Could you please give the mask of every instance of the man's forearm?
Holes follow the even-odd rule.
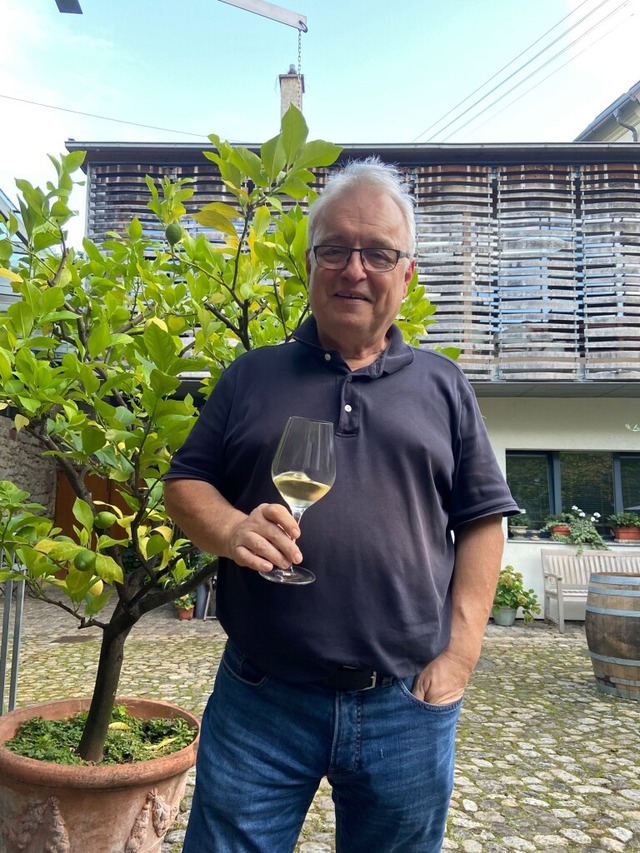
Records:
[[[456,554],[452,590],[452,623],[451,638],[448,651],[466,664],[470,674],[479,659],[482,643],[494,596],[500,569],[504,545],[504,535],[502,527],[502,515],[494,515],[464,525],[456,531]]]
[[[229,535],[232,528],[246,518],[245,514],[233,507],[213,486],[206,482],[192,479],[166,480],[164,485],[165,505],[169,515],[192,542],[203,551],[222,557],[227,556]]]

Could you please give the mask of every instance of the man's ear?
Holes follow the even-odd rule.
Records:
[[[409,284],[413,276],[415,269],[416,262],[414,257],[407,266],[404,278],[404,296],[406,296],[408,289]]]
[[[311,250],[307,248],[305,255],[307,277],[309,277],[311,272]]]

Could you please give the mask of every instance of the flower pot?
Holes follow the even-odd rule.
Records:
[[[188,620],[193,619],[194,607],[192,607],[187,609],[183,608],[178,608],[177,611],[178,619],[183,620]]]
[[[553,525],[550,530],[551,534],[555,534],[565,536],[570,536],[570,527],[565,524],[559,524],[557,525]]]
[[[509,527],[509,532],[511,537],[517,539],[521,539],[525,538],[528,528],[525,526],[513,525]]]
[[[640,528],[633,526],[635,527],[616,527],[611,529],[614,535],[614,540],[617,542],[640,541]]]
[[[515,621],[517,612],[517,608],[513,608],[502,606],[497,606],[492,608],[492,614],[495,624],[508,627],[513,625]]]
[[[35,716],[50,720],[65,719],[89,708],[89,699],[72,699],[22,708],[0,717],[0,853],[16,853],[23,850],[38,853],[53,849],[58,853],[123,853],[160,853],[163,838],[174,822],[186,786],[187,772],[195,762],[197,740],[176,753],[153,760],[124,765],[94,766],[69,766],[40,761],[15,754],[1,745],[15,734],[21,723]],[[153,717],[184,718],[199,732],[199,718],[173,704],[150,700],[118,698],[117,703],[125,705],[133,715],[148,719]]]

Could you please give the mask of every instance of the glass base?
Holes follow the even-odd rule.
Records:
[[[291,568],[284,570],[279,568],[275,568],[269,572],[260,572],[259,574],[265,579],[276,583],[302,585],[313,583],[316,579],[314,573],[307,569],[300,567]]]

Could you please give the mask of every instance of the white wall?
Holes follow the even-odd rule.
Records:
[[[507,450],[561,450],[623,452],[640,452],[640,432],[636,433],[626,428],[625,424],[640,423],[640,399],[600,398],[586,399],[516,398],[498,398],[480,397],[478,401],[500,466],[505,471]],[[543,584],[540,552],[542,547],[550,548],[567,547],[546,540],[534,541],[506,540],[503,565],[511,564],[524,575],[525,586],[535,589],[541,609],[543,605]],[[584,608],[575,612],[572,618],[584,618]],[[612,551],[624,551],[633,546],[613,546]]]

